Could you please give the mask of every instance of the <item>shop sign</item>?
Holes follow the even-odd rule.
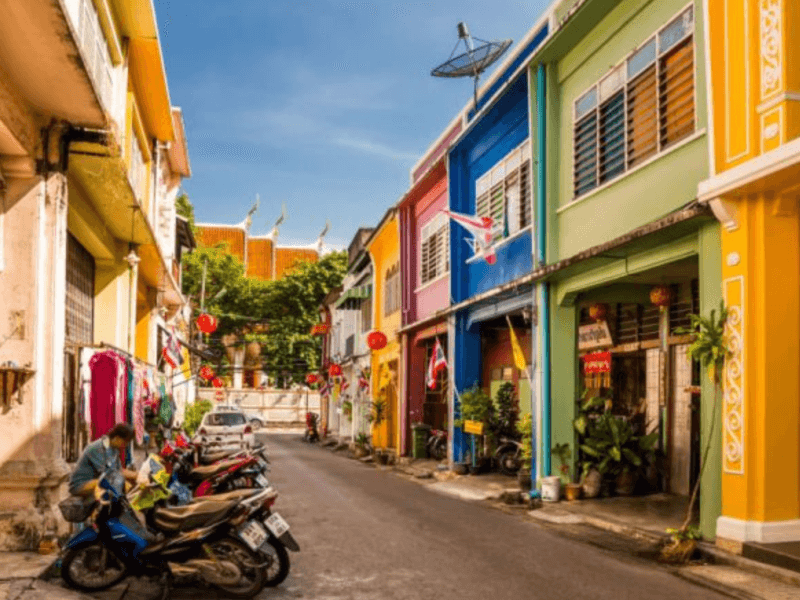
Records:
[[[483,431],[484,424],[482,422],[478,421],[464,420],[464,432],[469,434],[482,435]]]
[[[599,373],[608,373],[611,369],[611,352],[605,351],[607,352],[601,352],[589,354],[583,356],[584,366],[584,371],[586,374]]]
[[[600,321],[595,323],[580,326],[578,336],[578,346],[579,350],[588,350],[596,348],[608,347],[613,346],[613,342],[608,325],[606,321]]]

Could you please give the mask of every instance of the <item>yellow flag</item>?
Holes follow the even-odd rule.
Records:
[[[510,334],[514,363],[518,370],[527,371],[527,363],[524,357],[524,354],[515,334],[515,332],[508,317],[507,318],[510,330]]]

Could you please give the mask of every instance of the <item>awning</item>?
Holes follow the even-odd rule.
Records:
[[[372,284],[365,284],[365,285],[353,287],[344,292],[334,305],[334,308],[342,310],[356,310],[360,308],[361,301],[371,297],[372,288]]]
[[[475,323],[485,321],[514,312],[523,308],[532,306],[534,302],[532,285],[528,285],[510,297],[493,299],[490,303],[472,309],[468,317],[467,327],[471,328]]]

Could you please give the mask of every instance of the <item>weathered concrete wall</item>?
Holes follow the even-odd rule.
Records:
[[[224,389],[224,401],[215,401],[217,390],[205,388],[198,390],[198,398],[209,400],[215,403],[236,405],[246,412],[262,415],[266,427],[280,427],[305,423],[305,414],[308,411],[320,414],[320,398],[318,393],[312,392],[285,390],[258,390]]]

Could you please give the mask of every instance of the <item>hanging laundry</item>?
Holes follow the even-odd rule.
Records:
[[[133,417],[132,421],[135,435],[136,443],[140,446],[143,444],[145,431],[144,428],[145,422],[144,407],[144,403],[146,399],[145,394],[146,373],[144,369],[137,369],[134,374],[135,382],[135,387],[133,404]]]
[[[109,432],[119,420],[117,410],[119,403],[118,399],[121,393],[120,379],[124,376],[125,364],[114,351],[106,351],[95,354],[89,361],[89,367],[91,371],[90,400],[91,435],[93,441]]]

